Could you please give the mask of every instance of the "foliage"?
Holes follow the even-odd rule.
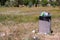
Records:
[[[46,0],[42,0],[41,3],[42,6],[46,6],[48,3],[48,1]]]
[[[29,4],[29,0],[23,0],[24,5],[28,5]]]
[[[19,5],[31,6],[34,5],[37,7],[37,6],[39,3],[43,6],[45,6],[49,3],[53,6],[60,6],[60,0],[58,0],[55,2],[56,1],[52,1],[48,2],[47,0],[42,0],[41,2],[38,0],[0,0],[0,6],[4,6],[9,7],[7,6],[14,7],[19,7]]]
[[[57,0],[57,5],[60,6],[60,0]]]
[[[52,2],[50,3],[54,8],[57,4],[57,2]]]
[[[5,5],[6,0],[0,0],[0,5],[3,6]]]

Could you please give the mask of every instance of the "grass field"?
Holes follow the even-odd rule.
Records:
[[[42,39],[41,40],[44,40],[44,37],[46,36],[46,39],[45,40],[55,40],[58,39],[59,40],[58,37],[60,35],[59,33],[60,33],[60,9],[57,6],[56,8],[53,8],[53,7],[38,7],[36,8],[36,7],[28,8],[28,7],[17,8],[17,7],[14,7],[12,8],[10,7],[10,8],[4,7],[4,8],[1,7],[0,9],[0,35],[1,37],[0,37],[0,40],[23,40],[24,39],[24,40],[27,40],[28,39],[28,35],[30,37],[35,35],[33,35],[32,30],[36,30],[36,35],[38,33],[38,22],[39,22],[39,16],[42,11],[46,11],[48,12],[51,13],[52,16],[52,20],[51,23],[52,24],[51,27],[52,27],[53,33],[56,33],[56,34],[54,34],[54,36],[51,35],[48,37],[48,35],[47,36],[46,35],[44,36],[42,35]],[[27,39],[24,39],[24,38],[27,38]],[[40,37],[39,35],[37,35],[38,36]],[[3,34],[5,34],[4,36]],[[1,35],[3,35],[2,37]],[[54,37],[57,36],[57,37]],[[30,40],[31,40],[31,39]]]

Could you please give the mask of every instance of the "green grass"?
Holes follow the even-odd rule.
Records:
[[[39,18],[39,15],[13,15],[12,14],[10,15],[5,14],[7,15],[4,14],[0,14],[0,22],[11,21],[13,21],[17,23],[26,22],[37,22]],[[60,14],[52,14],[52,18],[60,18]]]
[[[60,18],[60,13],[55,13],[57,14],[52,14],[52,18],[54,19],[55,18]]]
[[[0,22],[9,21],[13,21],[18,23],[23,22],[37,22],[38,20],[38,16],[32,15],[8,15],[0,14]]]

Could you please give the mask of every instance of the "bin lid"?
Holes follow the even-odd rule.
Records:
[[[49,13],[44,11],[43,13],[42,11],[40,16],[50,16],[50,14]]]

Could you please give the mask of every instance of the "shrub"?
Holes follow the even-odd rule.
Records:
[[[23,0],[24,5],[28,6],[27,5],[29,4],[29,0]]]
[[[50,2],[50,3],[53,7],[57,6],[57,2]]]
[[[8,0],[7,2],[6,0],[5,6],[8,7],[19,7],[18,1],[16,0]]]
[[[9,7],[10,6],[9,1],[6,1],[5,6],[5,7]]]
[[[41,3],[42,6],[47,6],[48,2],[47,0],[42,0]]]

